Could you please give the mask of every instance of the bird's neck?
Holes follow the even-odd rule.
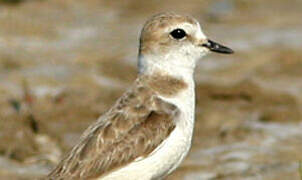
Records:
[[[143,78],[150,88],[156,91],[160,95],[165,97],[170,98],[176,97],[180,95],[184,92],[189,91],[194,94],[194,81],[193,77],[195,64],[185,63],[183,62],[194,62],[187,59],[175,59],[167,58],[156,56],[141,56],[139,60],[139,76]]]
[[[160,74],[164,76],[169,76],[174,78],[183,80],[184,82],[189,83],[193,80],[193,76],[195,67],[195,61],[187,58],[185,57],[181,57],[161,56],[147,55],[141,56],[140,54],[139,59],[138,67],[140,76],[141,75],[146,75],[151,76],[155,75]]]

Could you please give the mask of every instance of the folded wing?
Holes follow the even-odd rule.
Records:
[[[114,170],[122,167],[133,161],[137,158],[147,156],[166,139],[175,127],[175,120],[178,115],[178,111],[177,107],[161,99],[151,90],[137,83],[136,86],[122,96],[109,112],[105,114],[95,123],[88,128],[84,133],[80,141],[48,176],[47,179],[87,179],[99,177],[109,173]]]

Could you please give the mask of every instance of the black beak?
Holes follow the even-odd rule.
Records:
[[[207,48],[211,51],[219,53],[227,54],[231,54],[235,52],[231,49],[225,46],[219,44],[213,41],[209,40],[208,41],[208,42],[204,44],[202,44],[202,46]]]

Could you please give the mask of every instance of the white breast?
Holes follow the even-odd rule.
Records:
[[[167,139],[146,158],[137,160],[122,168],[100,179],[103,180],[131,180],[138,179],[142,180],[161,179],[163,178],[177,168],[187,154],[190,148],[191,144],[192,137],[194,124],[195,104],[194,82],[193,81],[189,83],[189,88],[183,91],[176,96],[178,97],[168,98],[161,97],[165,100],[176,105],[180,110],[180,114],[179,119],[176,120],[176,127]]]

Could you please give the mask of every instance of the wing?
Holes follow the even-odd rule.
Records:
[[[143,86],[137,86],[129,91],[120,98],[113,108],[85,131],[80,141],[71,151],[48,176],[47,179],[87,179],[99,177],[109,173],[113,170],[120,168],[133,161],[137,158],[147,156],[168,137],[171,132],[175,127],[175,119],[178,115],[178,109],[173,105],[164,101],[155,95],[150,89]]]

